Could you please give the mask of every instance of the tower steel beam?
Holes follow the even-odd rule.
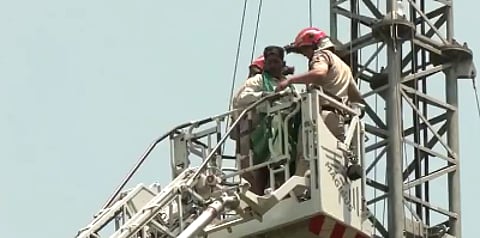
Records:
[[[461,237],[461,230],[458,115],[458,79],[475,77],[475,68],[472,61],[472,53],[466,44],[461,45],[454,39],[452,5],[452,0],[439,1],[431,0],[389,0],[385,1],[361,0],[330,0],[330,34],[333,40],[338,43],[337,52],[350,66],[367,103],[365,120],[368,140],[366,144],[367,166],[366,164],[367,183],[370,187],[367,193],[367,202],[371,215],[370,219],[376,228],[376,235],[393,238],[409,236],[420,237],[431,237],[447,233],[453,237]],[[348,24],[352,30],[347,36],[337,29],[344,29]]]
[[[403,238],[404,219],[396,219],[399,217],[404,217],[403,200],[403,181],[401,171],[403,170],[402,163],[402,154],[406,152],[402,150],[401,123],[402,116],[401,105],[400,82],[401,78],[401,54],[402,46],[398,36],[398,29],[394,24],[392,29],[385,31],[392,34],[384,36],[385,32],[378,33],[383,36],[388,45],[387,49],[388,85],[386,96],[386,117],[388,133],[387,156],[386,168],[388,191],[388,227],[389,237],[394,238]],[[390,21],[394,22],[398,19],[396,12],[398,3],[394,0],[387,0],[387,20],[390,15]]]

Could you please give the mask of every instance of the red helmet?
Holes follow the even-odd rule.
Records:
[[[318,28],[314,27],[307,27],[309,28],[302,29],[297,35],[294,42],[294,46],[296,47],[300,47],[305,46],[314,45],[318,44],[321,40],[328,37],[326,33]]]
[[[258,57],[250,64],[250,67],[255,66],[262,70],[263,70],[264,66],[264,56],[262,55]]]

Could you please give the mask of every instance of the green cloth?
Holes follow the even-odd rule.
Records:
[[[284,118],[281,114],[267,116],[267,113],[259,113],[260,118],[259,123],[250,136],[251,147],[253,152],[253,161],[255,165],[266,161],[270,157],[271,153],[269,149],[269,139],[272,138],[272,145],[273,154],[281,154],[283,147],[283,140],[282,142],[283,135],[282,126]],[[296,154],[296,147],[298,139],[297,137],[299,126],[301,122],[300,112],[298,113],[289,121],[289,152],[291,157],[290,170],[293,175],[294,169],[294,161]],[[275,92],[271,81],[271,76],[266,73],[264,73],[262,78],[264,91],[269,92]],[[291,87],[293,91],[295,88]]]

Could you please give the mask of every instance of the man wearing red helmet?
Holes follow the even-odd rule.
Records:
[[[332,51],[336,48],[325,32],[315,27],[310,27],[302,30],[298,33],[294,41],[291,45],[295,48],[295,52],[303,55],[309,59],[309,72],[302,74],[293,76],[282,82],[277,86],[276,90],[280,91],[291,84],[312,84],[320,86],[327,93],[345,102],[362,102],[361,94],[356,85],[350,67],[339,57]],[[332,108],[325,103],[322,108],[327,111],[322,113],[326,124],[332,132],[338,139],[343,140],[344,134],[343,126],[340,122],[340,115],[336,114]]]
[[[260,74],[263,72],[264,64],[264,56],[262,55],[258,57],[250,64],[249,69],[249,76],[247,77],[252,77],[256,75],[256,74]]]
[[[308,58],[309,62],[309,71],[303,74],[293,76],[288,79],[283,81],[277,86],[276,90],[280,91],[292,84],[312,84],[321,86],[325,93],[329,94],[344,102],[362,102],[361,94],[356,85],[350,67],[339,57],[332,51],[336,48],[324,31],[314,27],[310,27],[304,29],[299,32],[290,47],[294,49],[293,52],[301,54]],[[344,128],[343,117],[337,110],[327,104],[327,102],[323,102],[321,115],[326,125],[336,138],[343,141],[345,132]],[[308,163],[302,159],[301,153],[297,154],[296,173],[302,177],[308,168]]]
[[[257,58],[250,66],[250,70],[260,70],[249,77],[243,85],[237,92],[232,102],[234,109],[242,109],[247,107],[256,101],[270,93],[274,93],[275,89],[285,78],[283,74],[283,70],[285,66],[284,57],[284,48],[276,46],[269,46],[264,49],[263,57]],[[267,135],[266,131],[268,130],[266,121],[267,117],[260,112],[256,111],[253,119],[254,123],[253,128],[249,128],[248,123],[240,122],[237,143],[237,153],[241,155],[240,167],[245,168],[253,165],[249,164],[249,150],[252,148],[254,165],[261,163],[267,160],[269,155]],[[263,195],[268,179],[268,170],[265,166],[264,168],[250,172],[245,173],[243,176],[252,186],[251,190],[258,195]],[[285,98],[280,98],[278,101],[289,100]]]

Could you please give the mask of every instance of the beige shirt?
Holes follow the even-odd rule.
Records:
[[[346,99],[351,102],[359,102],[362,100],[360,91],[359,91],[355,81],[354,80],[350,67],[340,58],[332,52],[327,50],[316,50],[309,64],[310,69],[313,69],[321,64],[327,64],[329,68],[327,75],[321,80],[319,84],[325,91],[338,97],[344,99]]]
[[[243,109],[244,109],[253,103],[262,98],[262,95],[266,90],[263,85],[263,78],[262,74],[257,74],[249,78],[248,78],[242,86],[237,92],[234,97],[232,103],[232,108],[240,110],[232,114],[232,120],[235,121],[238,117]],[[254,126],[258,123],[258,112],[265,110],[266,103],[263,103],[257,106],[257,108],[252,110],[252,120]],[[242,134],[247,132],[251,129],[249,125],[246,120],[241,120],[239,125],[239,129],[238,133]],[[271,84],[274,90],[277,86],[280,81],[281,80],[274,78],[271,79]],[[281,103],[289,101],[292,98],[288,97],[283,97],[276,101],[277,103]],[[231,138],[235,138],[240,135],[235,135]],[[280,79],[284,81],[284,78]],[[291,90],[289,88],[285,90]]]
[[[266,91],[263,85],[263,78],[262,74],[256,74],[255,76],[248,78],[242,86],[237,92],[233,99],[232,105],[234,109],[241,109],[247,107],[258,100],[262,97],[262,93]],[[272,77],[271,83],[272,84],[274,91],[280,81],[286,78],[279,79]],[[281,102],[288,100],[288,97],[284,97],[278,101]]]

